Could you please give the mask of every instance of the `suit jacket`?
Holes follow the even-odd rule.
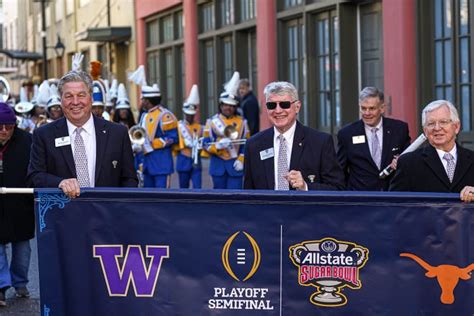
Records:
[[[259,131],[259,127],[260,113],[258,100],[255,96],[251,90],[247,95],[243,97],[241,102],[241,106],[245,119],[247,120],[250,131],[250,135],[254,135]]]
[[[335,150],[332,138],[329,134],[324,133],[302,125],[301,123],[297,122],[293,142],[290,164],[290,170],[296,170],[301,172],[304,179],[308,186],[308,190],[340,190],[344,189],[344,180],[342,171],[336,160]],[[270,157],[262,160],[261,156],[261,152],[274,147],[274,128],[272,127],[253,136],[248,140],[245,147],[244,177],[244,189],[263,189],[274,190],[275,184],[274,157]]]
[[[95,187],[137,187],[138,182],[133,163],[133,155],[130,141],[126,127],[94,116],[94,121],[96,137]],[[64,179],[77,177],[71,145],[56,147],[55,140],[69,135],[65,117],[38,128],[34,131],[30,162],[28,169],[28,182],[31,187],[58,187],[59,183]]]
[[[339,131],[337,136],[338,140],[337,157],[345,175],[347,190],[375,191],[388,190],[389,184],[391,177],[384,179],[379,179],[379,170],[372,158],[368,144],[367,138],[363,121],[359,120],[346,126]],[[409,146],[410,140],[407,123],[397,120],[383,117],[383,132],[382,147],[381,168],[383,169],[389,165],[392,161],[394,156],[403,152],[403,150]],[[366,140],[362,143],[354,144],[353,137],[362,135]]]
[[[0,199],[0,244],[12,242],[29,240],[34,237],[34,204],[33,195],[15,194],[5,194]],[[31,138],[31,134],[16,127],[14,132],[6,147],[0,147],[3,151],[3,173],[0,173],[0,187],[27,188],[26,179],[28,165],[30,158]]]
[[[390,184],[390,191],[435,192],[458,193],[467,185],[474,186],[474,152],[457,145],[457,159],[453,181],[451,184],[441,161],[434,147],[430,145],[421,148],[413,152],[402,155],[397,164],[397,169],[393,178]]]

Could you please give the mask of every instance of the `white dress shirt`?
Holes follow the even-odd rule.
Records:
[[[90,184],[91,188],[95,186],[95,178],[96,156],[96,136],[93,115],[91,115],[89,119],[82,127],[83,131],[80,133],[83,139],[87,157],[88,168]],[[65,120],[67,121],[68,132],[70,137],[71,147],[72,153],[74,154],[75,145],[74,142],[76,136],[76,132],[77,126],[73,125],[69,120]]]
[[[374,128],[378,128],[377,132],[376,133],[378,138],[380,151],[383,147],[383,124],[383,119],[381,119],[379,123],[374,127],[364,124],[365,128],[365,131],[369,148],[370,153],[372,154],[372,140],[373,136],[372,129]]]

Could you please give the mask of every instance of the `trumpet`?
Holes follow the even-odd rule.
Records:
[[[203,137],[199,138],[196,133],[193,136],[191,152],[191,156],[193,163],[194,166],[197,166],[199,163],[199,153],[201,149],[202,151],[202,143]]]
[[[133,144],[140,145],[140,146],[144,144],[145,143],[146,131],[142,126],[138,125],[134,125],[128,131],[130,139],[132,143]]]

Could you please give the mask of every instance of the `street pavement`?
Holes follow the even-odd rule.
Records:
[[[15,291],[12,289],[8,290],[7,295],[7,307],[0,307],[0,316],[6,315],[15,316],[36,316],[40,315],[40,300],[39,302],[40,295],[39,282],[38,265],[37,246],[36,239],[31,240],[32,254],[29,275],[30,282],[29,282],[28,286],[31,296],[29,299],[15,297]],[[208,174],[209,159],[203,159],[202,188],[205,189],[212,189],[212,182]],[[179,188],[178,174],[174,173],[171,178],[171,188]],[[9,258],[11,257],[11,252],[7,251]]]

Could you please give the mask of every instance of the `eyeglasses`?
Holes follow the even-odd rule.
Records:
[[[293,103],[297,102],[299,100],[295,100],[293,101],[288,101],[270,102],[266,102],[266,106],[268,110],[272,110],[276,109],[277,105],[279,105],[281,109],[289,109]]]
[[[426,123],[425,127],[429,129],[435,129],[437,125],[441,128],[445,128],[449,126],[448,125],[452,123],[452,120],[450,119],[446,119],[448,120],[444,120],[431,122]]]
[[[13,129],[15,126],[15,124],[0,124],[0,131],[3,130],[9,131]]]

